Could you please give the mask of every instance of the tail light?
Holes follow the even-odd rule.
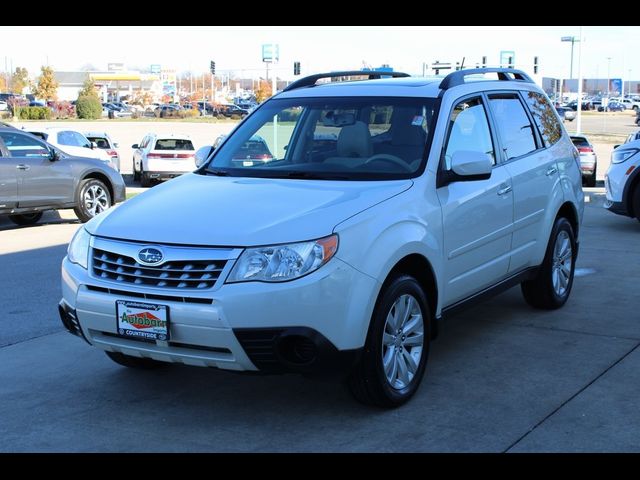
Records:
[[[106,152],[112,157],[118,157],[118,154],[116,150],[110,149]]]
[[[577,148],[580,153],[593,153],[593,148],[591,147],[579,147]]]
[[[149,153],[147,156],[148,159],[192,159],[196,156],[193,153],[189,154],[177,154],[169,153],[165,154],[153,153]]]

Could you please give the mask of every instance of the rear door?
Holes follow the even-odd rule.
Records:
[[[508,271],[513,219],[513,198],[510,176],[504,165],[496,161],[495,137],[491,133],[486,111],[485,99],[480,95],[475,95],[458,101],[449,115],[448,133],[441,162],[441,169],[449,170],[453,154],[457,151],[479,151],[491,157],[494,164],[490,178],[486,180],[457,181],[438,188],[437,193],[442,207],[445,274],[445,287],[442,305],[449,306],[505,278]]]
[[[74,193],[74,180],[68,158],[62,158],[57,161],[51,161],[49,147],[44,143],[30,135],[17,131],[15,132],[0,132],[1,137],[15,165],[15,169],[18,173],[17,182],[18,207],[51,206],[72,202]]]
[[[503,149],[500,153],[513,182],[514,220],[512,251],[509,272],[516,272],[531,265],[534,253],[541,242],[547,243],[546,228],[547,206],[559,203],[551,195],[562,195],[562,189],[558,188],[559,174],[554,153],[550,147],[561,138],[562,130],[555,113],[543,95],[536,92],[523,92],[524,98],[517,92],[508,92],[492,93],[488,95],[490,110]],[[530,105],[531,112],[524,104]]]
[[[17,206],[17,171],[15,159],[10,156],[3,143],[0,136],[0,209],[13,208]]]

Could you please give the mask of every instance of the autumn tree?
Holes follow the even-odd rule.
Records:
[[[0,74],[0,92],[4,92],[7,90],[8,84],[6,76],[4,74]]]
[[[11,78],[11,92],[13,93],[22,94],[25,87],[29,86],[29,81],[28,72],[26,68],[21,67],[17,67]]]
[[[271,84],[264,80],[260,80],[256,89],[255,90],[255,95],[257,103],[261,103],[272,95],[272,91]]]
[[[96,88],[95,83],[91,78],[87,78],[83,84],[82,89],[78,92],[78,97],[94,97],[99,98],[98,92]]]
[[[57,99],[57,94],[58,83],[55,78],[54,73],[52,68],[48,66],[43,66],[41,69],[41,74],[34,89],[34,93],[36,97],[47,101]]]

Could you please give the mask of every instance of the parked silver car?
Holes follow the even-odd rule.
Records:
[[[590,187],[596,187],[597,156],[592,145],[589,141],[586,136],[580,135],[572,135],[571,140],[578,151],[580,156],[580,166],[583,179],[585,186]]]
[[[102,161],[92,158],[72,156],[28,133],[12,128],[4,128],[0,129],[0,210],[0,214],[8,214],[13,222],[20,225],[32,224],[38,221],[45,210],[73,208],[79,219],[84,223],[118,202],[125,201],[125,184],[122,175]]]

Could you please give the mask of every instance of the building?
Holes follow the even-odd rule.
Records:
[[[117,101],[123,98],[132,96],[134,92],[142,91],[151,93],[155,101],[162,97],[163,85],[159,74],[144,73],[133,71],[91,71],[89,72],[53,72],[58,83],[58,99],[70,101],[75,100],[85,81],[90,78],[94,82],[103,102],[112,101]]]

